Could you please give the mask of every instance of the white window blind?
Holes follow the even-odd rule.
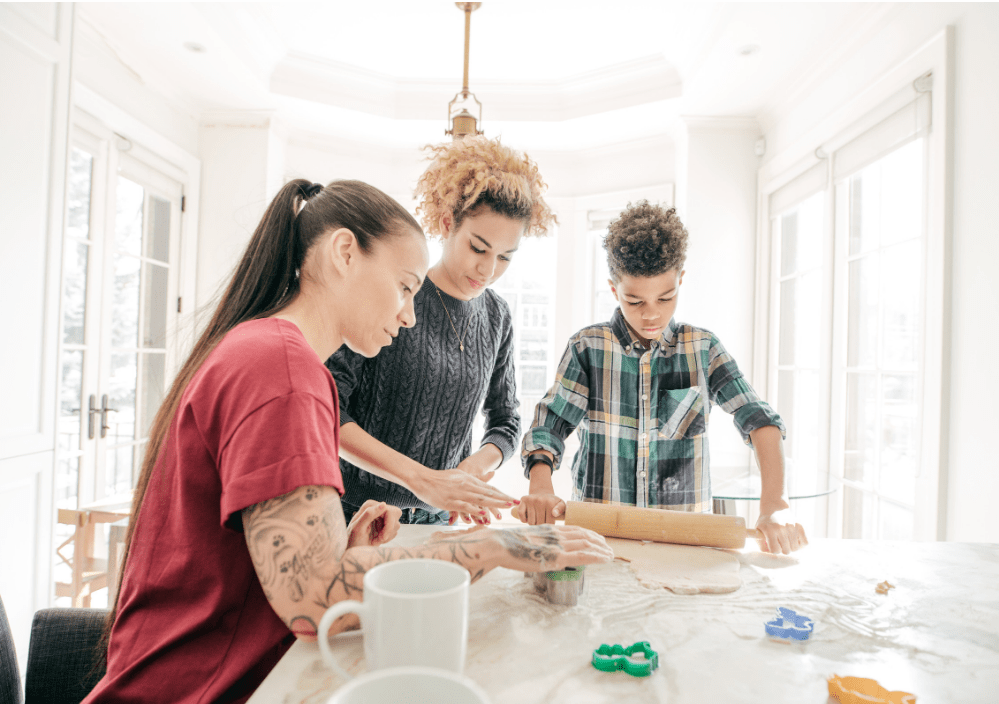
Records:
[[[928,92],[915,94],[915,99],[851,141],[834,151],[833,176],[837,182],[851,175],[910,141],[926,134],[931,126],[931,94]]]
[[[826,161],[824,159],[772,193],[770,197],[769,211],[772,217],[786,212],[816,193],[826,189],[828,180],[828,170]]]

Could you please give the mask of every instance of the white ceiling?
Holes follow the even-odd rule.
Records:
[[[523,148],[568,150],[600,146],[667,133],[678,115],[754,117],[763,122],[790,97],[802,92],[866,31],[887,21],[893,6],[885,3],[695,3],[646,0],[486,0],[471,21],[470,87],[484,104],[483,124],[488,134],[502,134]],[[77,6],[80,19],[141,79],[198,119],[229,111],[267,111],[293,129],[391,146],[409,146],[442,139],[448,101],[462,87],[463,13],[444,0],[284,3],[84,3]],[[190,42],[205,47],[201,54],[184,47]],[[752,45],[759,50],[745,57],[740,51]]]

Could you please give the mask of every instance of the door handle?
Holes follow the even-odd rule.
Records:
[[[110,427],[107,421],[108,419],[108,412],[117,412],[118,409],[114,408],[108,406],[108,394],[102,395],[101,407],[99,410],[101,417],[101,431],[100,435],[102,439],[105,438]],[[92,408],[95,401],[94,397],[92,395],[91,400]]]
[[[88,422],[88,439],[94,439],[96,430],[95,425],[95,416],[101,412],[97,407],[95,394],[91,394],[89,397]]]
[[[96,403],[96,396],[92,394],[89,397],[88,422],[88,439],[94,439],[95,433],[95,427],[94,418],[96,414],[100,413],[100,409],[97,408]],[[71,413],[79,413],[81,409],[79,408],[75,408],[70,410]]]

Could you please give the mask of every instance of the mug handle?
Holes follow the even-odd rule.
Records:
[[[364,606],[362,602],[350,600],[343,600],[327,609],[320,621],[317,631],[317,635],[321,653],[325,663],[346,681],[353,679],[352,675],[347,672],[337,661],[329,643],[328,632],[334,621],[347,614],[354,613],[363,618]]]

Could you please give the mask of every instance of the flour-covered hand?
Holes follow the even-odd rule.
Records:
[[[541,525],[532,527],[500,530],[477,527],[464,531],[438,532],[432,538],[433,543],[452,544],[463,553],[484,558],[495,565],[526,572],[561,570],[568,567],[613,561],[614,554],[602,536],[588,529],[577,526],[563,526]]]

